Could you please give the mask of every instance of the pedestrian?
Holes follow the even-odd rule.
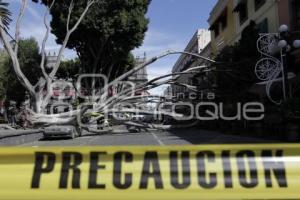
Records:
[[[16,117],[17,110],[16,109],[16,105],[12,103],[9,107],[8,110],[8,114],[9,122],[12,127],[15,127],[17,122]]]

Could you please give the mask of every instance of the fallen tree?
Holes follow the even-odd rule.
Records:
[[[36,84],[31,83],[24,74],[21,69],[17,54],[18,50],[18,45],[20,38],[20,30],[22,19],[29,0],[22,0],[21,6],[16,24],[15,33],[13,43],[9,40],[10,36],[5,28],[2,20],[0,20],[0,35],[6,49],[13,63],[13,69],[20,83],[24,86],[31,96],[33,106],[29,109],[27,117],[30,122],[36,126],[61,125],[68,125],[81,126],[81,121],[84,116],[97,112],[107,116],[113,113],[142,113],[152,115],[162,115],[176,118],[185,117],[179,114],[160,110],[146,111],[140,108],[140,104],[148,104],[150,98],[156,98],[156,103],[159,104],[163,102],[164,97],[156,96],[131,96],[139,91],[147,91],[167,84],[172,85],[179,85],[187,88],[192,91],[197,91],[196,87],[190,85],[178,83],[178,79],[181,75],[199,73],[199,71],[210,70],[207,66],[201,66],[189,69],[183,72],[164,75],[156,78],[140,85],[136,85],[132,88],[124,88],[124,82],[132,75],[138,71],[152,64],[158,60],[170,55],[177,54],[186,54],[215,64],[215,61],[193,53],[176,51],[168,51],[158,56],[154,57],[139,65],[110,82],[106,83],[97,93],[95,84],[92,84],[93,96],[86,98],[86,102],[75,109],[68,112],[57,114],[46,114],[45,110],[52,96],[54,79],[57,72],[60,66],[63,54],[71,35],[78,27],[87,14],[90,8],[94,5],[97,0],[87,0],[85,8],[75,24],[71,27],[69,23],[71,19],[75,1],[71,0],[68,11],[68,15],[65,38],[60,49],[53,69],[48,74],[45,68],[45,64],[46,60],[45,53],[46,44],[49,37],[50,27],[47,20],[48,15],[56,1],[50,0],[44,15],[44,23],[46,30],[41,49],[42,55],[40,66],[43,75]],[[115,109],[121,103],[130,103],[130,101],[139,99],[138,103],[132,104],[132,108]],[[169,127],[150,124],[143,124],[133,123],[136,125],[151,128],[169,128]],[[113,87],[120,87],[124,89],[118,90],[115,95],[110,96],[108,90]],[[75,86],[77,93],[82,89],[80,83]],[[128,119],[119,123],[130,124]],[[93,106],[89,108],[88,104]],[[167,80],[163,79],[170,78]]]

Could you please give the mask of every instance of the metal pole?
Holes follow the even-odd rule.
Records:
[[[286,57],[286,53],[285,49],[281,49],[281,62],[282,68],[283,84],[283,94],[284,100],[286,100],[290,97],[289,92],[289,86],[288,75],[287,62]]]

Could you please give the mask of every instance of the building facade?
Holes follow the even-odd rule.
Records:
[[[203,29],[198,29],[190,41],[184,51],[193,53],[198,54],[205,57],[210,57],[211,51],[210,41],[211,39],[211,34],[209,30]],[[194,57],[189,55],[184,54],[179,57],[179,58],[175,64],[172,71],[174,73],[182,72],[190,68],[193,68],[199,66],[206,65],[205,61]],[[195,78],[193,74],[187,74],[185,75],[181,75],[177,82],[181,84],[193,85],[197,85],[196,81],[197,82],[198,82]],[[184,98],[184,94],[190,91],[185,87],[178,85],[172,85],[172,89],[171,90],[173,94],[173,96],[180,98]]]
[[[290,31],[294,32],[295,31],[300,31],[300,1],[298,0],[282,0],[278,1],[279,24],[285,24],[289,26],[290,30]]]
[[[147,70],[148,69],[144,68],[138,71],[128,78],[128,81],[130,81],[134,83],[136,85],[140,85],[144,83],[148,82],[148,77]],[[135,60],[135,64],[138,65],[142,64],[142,63],[146,62],[146,55],[142,56],[144,57],[136,57]]]
[[[254,21],[257,25],[261,33],[277,33],[280,25],[285,24],[289,26],[291,31],[300,31],[300,2],[296,0],[219,0],[211,12],[208,21],[210,25],[211,35],[211,44],[213,55],[217,55],[224,47],[232,45],[240,40],[242,31],[249,25],[250,21]]]
[[[210,26],[209,30],[211,30],[211,45],[212,53],[213,57],[214,57],[226,46],[234,44],[235,32],[236,29],[234,21],[235,21],[235,14],[233,13],[234,5],[234,0],[219,0],[211,12],[209,17],[208,22]]]
[[[299,41],[300,37],[300,1],[298,0],[286,0],[284,1],[282,0],[278,2],[279,18],[279,23],[288,25],[289,29],[291,33],[292,37],[293,40],[298,39]],[[300,64],[300,49],[293,49],[291,53],[291,55],[293,55],[295,59],[295,65],[297,69]]]
[[[241,34],[245,27],[249,25],[250,21],[254,21],[257,25],[259,29],[260,33],[277,33],[280,26],[284,24],[288,26],[290,31],[294,37],[293,39],[300,39],[300,1],[298,0],[234,0],[234,5],[235,21],[234,21],[236,29],[235,37],[234,41],[238,42],[241,37]],[[297,63],[300,63],[300,55],[299,50],[296,50],[292,53],[296,56]]]
[[[52,69],[54,68],[58,57],[55,52],[52,54],[49,52],[46,58],[46,68],[48,69]]]
[[[148,75],[147,70],[148,69],[144,68],[136,72],[126,80],[134,84],[135,86],[135,87],[148,82]],[[144,57],[136,57],[135,60],[135,64],[138,65],[142,64],[142,63],[146,62],[146,55],[142,56]],[[148,95],[148,92],[146,91],[136,91],[136,92],[134,95],[140,96],[138,95]]]
[[[235,13],[235,22],[236,31],[234,41],[237,42],[240,40],[242,31],[249,25],[250,21],[254,21],[257,25],[259,29],[260,33],[270,33],[277,32],[280,25],[279,18],[279,10],[278,3],[280,1],[274,0],[234,0],[234,8],[233,12]]]

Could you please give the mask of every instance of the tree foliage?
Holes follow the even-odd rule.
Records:
[[[21,69],[28,78],[30,82],[34,84],[38,82],[38,79],[41,75],[41,71],[39,65],[41,58],[39,51],[39,47],[37,42],[33,37],[28,39],[24,39],[19,41],[19,45],[18,58],[20,63]],[[0,64],[1,74],[1,84],[3,87],[2,98],[6,97],[7,100],[13,100],[19,103],[25,100],[24,99],[26,91],[24,87],[20,83],[17,78],[13,70],[12,64],[10,58],[3,52],[1,57],[3,58]]]
[[[5,100],[6,96],[6,92],[5,88],[6,84],[5,85],[6,79],[6,73],[5,75],[6,70],[7,70],[5,65],[8,59],[8,56],[5,50],[1,50],[0,53],[0,100]]]
[[[57,78],[61,79],[76,78],[77,75],[80,74],[80,68],[81,64],[79,59],[74,59],[72,60],[62,61],[59,69],[56,75]]]
[[[76,50],[83,67],[83,73],[100,73],[105,74],[112,78],[123,73],[133,66],[133,61],[131,51],[142,44],[149,21],[145,16],[151,0],[97,0],[97,2],[92,6],[87,15],[78,28],[71,36],[67,46],[70,49]],[[61,44],[66,34],[66,27],[68,16],[68,11],[71,0],[56,1],[51,11],[52,19],[51,24],[52,32],[57,38],[57,43]],[[86,4],[86,0],[75,0],[70,20],[71,27],[76,21]],[[46,0],[41,1],[48,6],[49,2]]]
[[[240,40],[235,45],[226,47],[220,52],[216,58],[216,60],[222,63],[227,63],[225,64],[217,65],[217,84],[219,88],[223,93],[227,93],[238,98],[240,98],[235,95],[241,94],[249,89],[257,80],[255,73],[255,66],[260,56],[257,50],[256,44],[259,37],[259,31],[254,21],[252,21],[243,31]]]
[[[4,0],[0,0],[0,17],[2,21],[2,23],[4,26],[4,30],[6,30],[6,32],[9,27],[9,25],[11,21],[11,13],[8,9],[8,6],[9,4],[5,2],[2,1]]]

